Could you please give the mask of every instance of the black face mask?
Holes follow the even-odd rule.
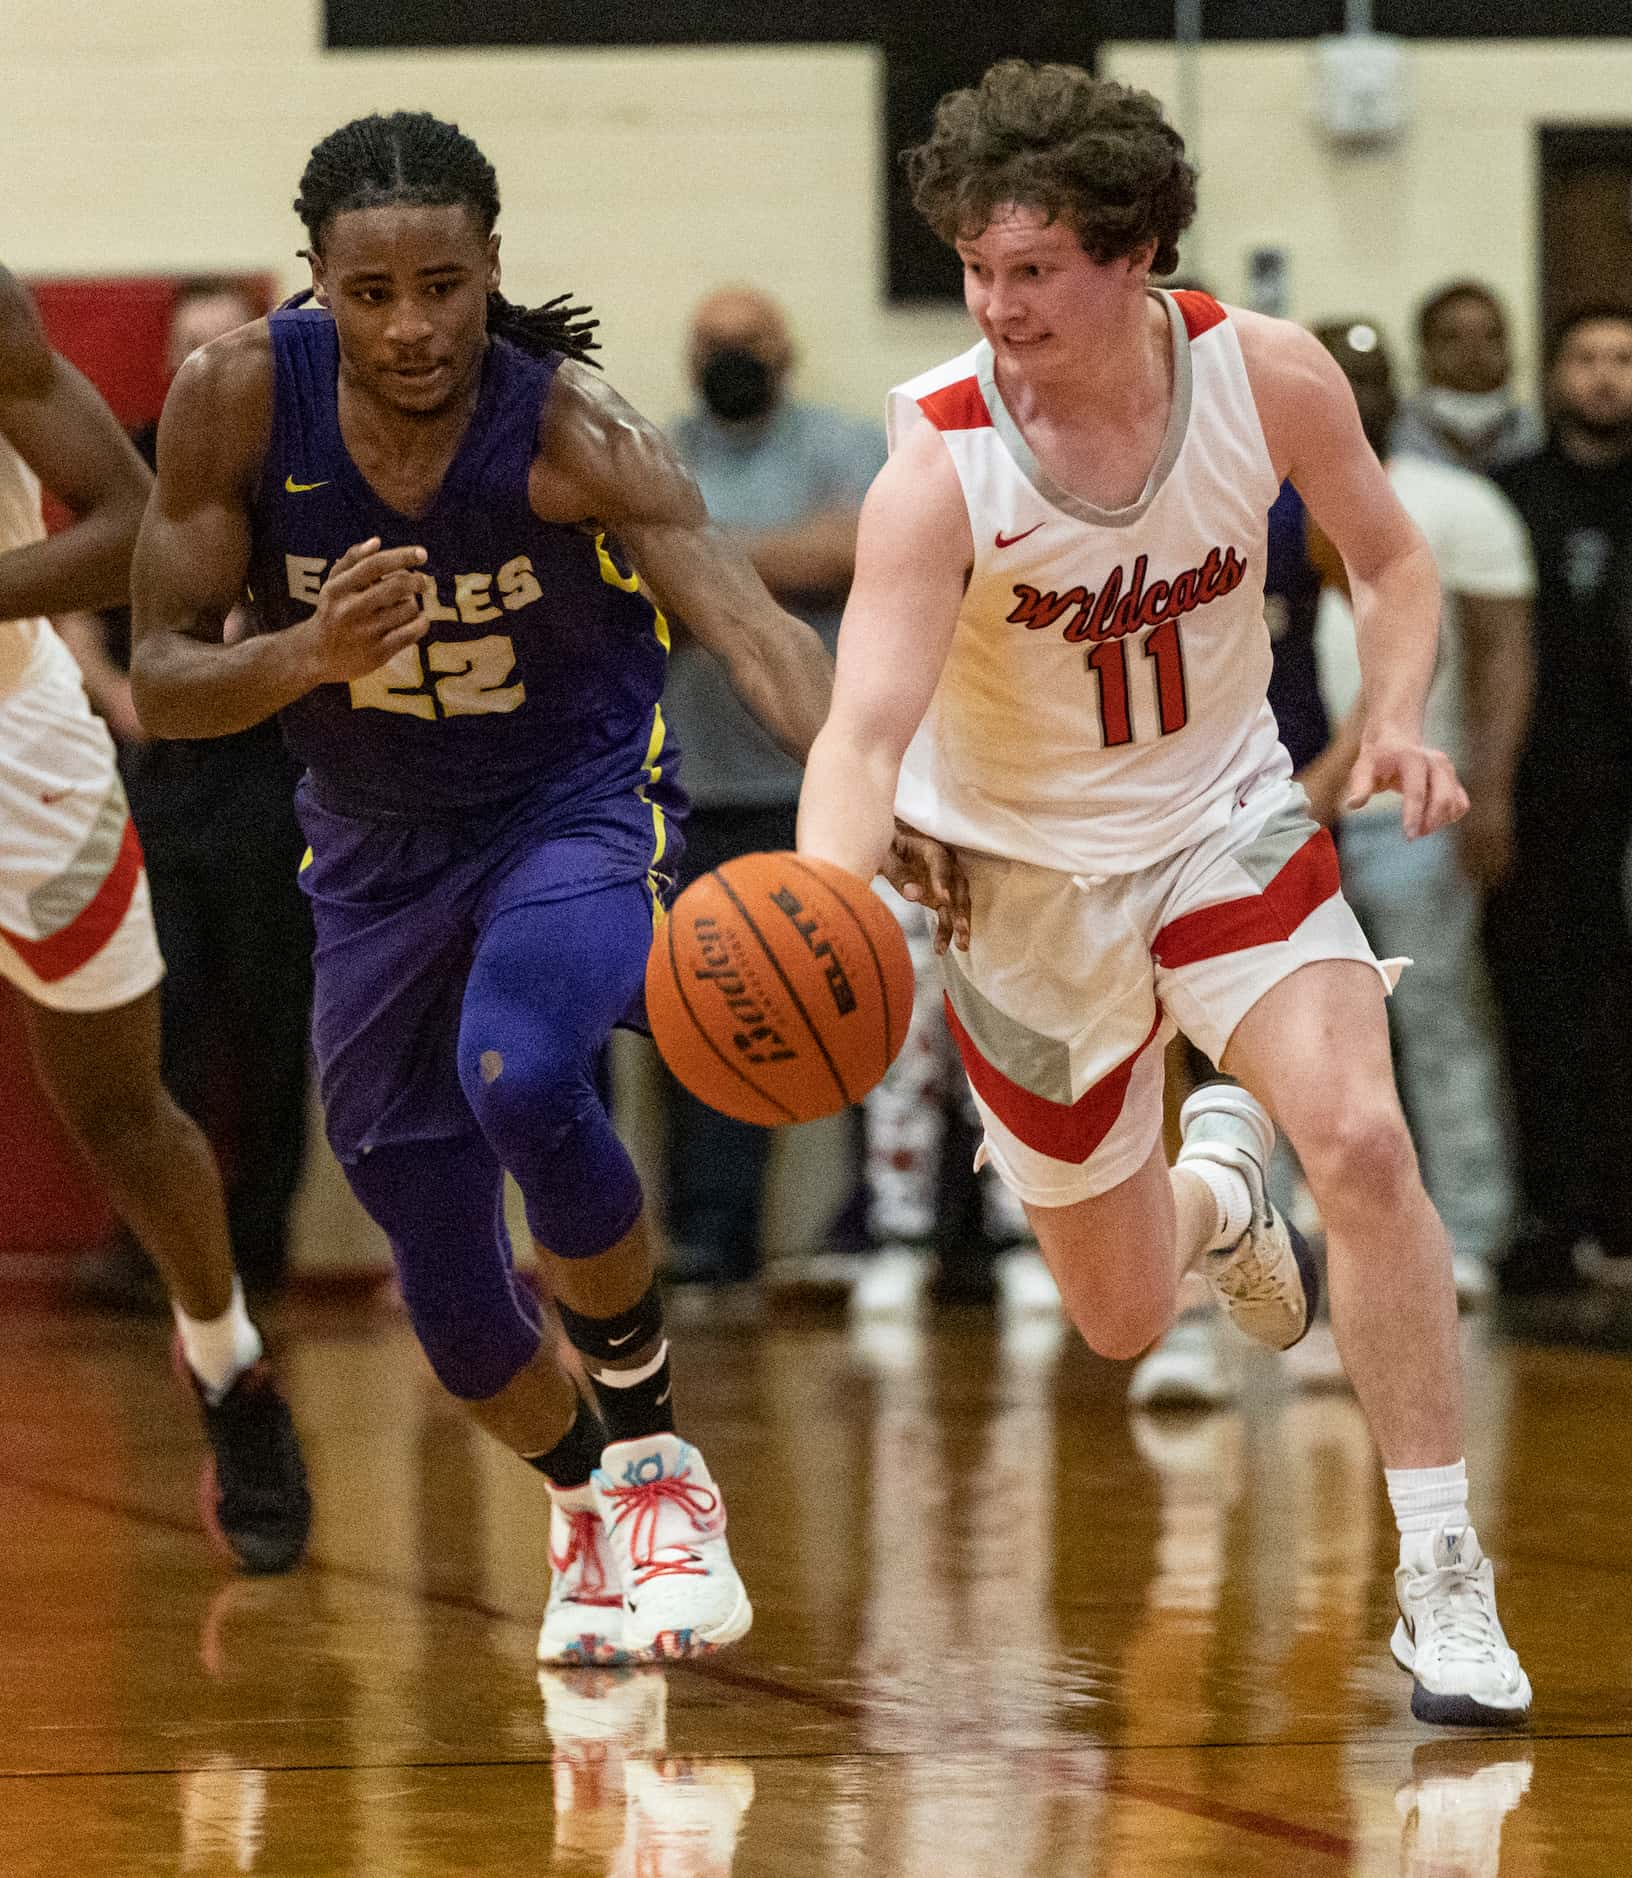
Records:
[[[761,418],[771,410],[776,400],[776,384],[772,369],[752,351],[741,347],[723,347],[711,353],[704,362],[700,376],[700,388],[706,404],[716,417],[727,422],[742,422]]]

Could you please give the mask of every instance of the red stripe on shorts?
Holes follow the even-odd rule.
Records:
[[[1120,1115],[1136,1060],[1157,1036],[1163,1016],[1159,1007],[1151,1029],[1139,1047],[1092,1086],[1073,1104],[1054,1103],[1015,1083],[984,1058],[961,1023],[948,998],[945,1004],[948,1023],[972,1086],[1006,1128],[1029,1148],[1060,1161],[1081,1164],[1096,1150]]]
[[[1152,955],[1163,968],[1173,969],[1244,949],[1287,940],[1305,919],[1340,889],[1338,858],[1330,831],[1322,828],[1302,844],[1260,893],[1207,906],[1181,916],[1159,930],[1152,946]]]
[[[92,899],[67,926],[43,939],[33,940],[0,927],[0,937],[8,942],[41,981],[51,984],[65,978],[90,960],[118,930],[130,906],[143,865],[143,855],[134,822],[127,816],[121,845],[114,862]]]

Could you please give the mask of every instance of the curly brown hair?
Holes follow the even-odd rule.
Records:
[[[931,137],[903,155],[915,206],[948,245],[984,230],[998,206],[1014,202],[1068,222],[1096,263],[1124,258],[1155,240],[1154,273],[1169,274],[1178,266],[1178,238],[1196,213],[1196,171],[1184,156],[1183,138],[1164,119],[1160,102],[1148,93],[1093,76],[1078,67],[1009,59],[991,66],[977,87],[951,92],[938,103]]]

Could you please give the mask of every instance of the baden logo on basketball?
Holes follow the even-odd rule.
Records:
[[[761,1001],[751,993],[739,965],[735,962],[717,919],[700,915],[691,923],[699,957],[692,974],[696,981],[715,986],[737,1026],[729,1041],[749,1063],[762,1064],[793,1060],[796,1053],[770,1021]]]

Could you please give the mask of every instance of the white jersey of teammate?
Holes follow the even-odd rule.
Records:
[[[139,840],[130,817],[110,734],[88,705],[78,665],[47,620],[0,620],[0,974],[37,1003],[59,1010],[94,1011],[113,1008],[150,990],[162,976]],[[0,553],[44,538],[39,481],[11,445],[0,436]]]
[[[1268,511],[1279,490],[1229,309],[1197,291],[1159,295],[1169,312],[1174,362],[1171,419],[1142,496],[1126,508],[1102,511],[1059,486],[1038,463],[1002,399],[987,342],[891,391],[887,409],[891,450],[919,423],[938,429],[957,469],[974,537],[973,567],[939,685],[901,764],[896,813],[948,844],[1074,873],[1114,877],[1150,867],[1220,831],[1254,779],[1291,772],[1266,697],[1272,655],[1263,607]]]

